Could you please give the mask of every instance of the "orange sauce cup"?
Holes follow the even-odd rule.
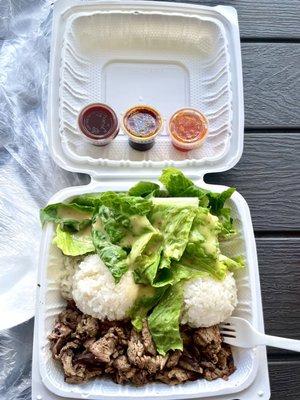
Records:
[[[208,122],[206,117],[199,111],[195,109],[189,108],[184,108],[175,112],[172,116],[169,121],[168,128],[172,143],[178,150],[183,151],[187,151],[195,149],[202,145],[206,138],[208,134]]]

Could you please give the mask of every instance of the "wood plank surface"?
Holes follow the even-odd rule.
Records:
[[[242,54],[244,85],[245,119],[245,126],[252,128],[271,127],[279,129],[279,128],[300,127],[300,115],[299,111],[300,97],[300,44],[296,43],[242,43]]]
[[[271,400],[299,400],[300,396],[300,361],[273,361],[269,363],[269,369],[271,388]],[[253,398],[248,400],[254,400]]]
[[[192,3],[212,6],[219,5],[229,5],[235,7],[238,13],[241,36],[243,38],[253,37],[272,38],[300,38],[300,25],[299,21],[300,9],[300,2],[297,0],[280,1],[282,0],[264,0],[260,1],[248,0],[197,0],[184,0],[185,3]],[[180,0],[174,0],[177,2],[183,2]]]
[[[245,133],[244,151],[241,160],[236,167],[228,171],[218,174],[210,174],[205,177],[206,182],[222,184],[229,186],[234,186],[245,198],[249,205],[255,230],[258,231],[300,231],[300,134],[292,133],[262,133]]]
[[[283,238],[261,237],[256,239],[261,286],[264,313],[265,323],[265,329],[267,334],[292,338],[300,340],[300,242],[300,238]]]

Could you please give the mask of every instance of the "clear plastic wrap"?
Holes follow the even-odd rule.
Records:
[[[0,257],[1,261],[0,278],[0,330],[9,328],[30,319],[34,313],[34,299],[36,280],[36,270],[40,236],[39,208],[45,205],[51,196],[60,189],[68,186],[88,183],[89,177],[73,174],[60,169],[51,158],[47,145],[45,124],[49,53],[51,26],[51,2],[40,0],[0,0],[0,75]],[[30,321],[20,326],[0,332],[0,399],[30,399],[30,377],[33,323]]]

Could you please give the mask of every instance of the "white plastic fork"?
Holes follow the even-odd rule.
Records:
[[[230,345],[238,347],[246,348],[250,348],[254,347],[258,345],[265,345],[278,348],[300,352],[300,340],[295,340],[291,339],[272,336],[261,333],[254,329],[252,325],[246,320],[242,318],[236,317],[231,317],[224,322],[220,324],[220,330],[223,337],[224,342]]]

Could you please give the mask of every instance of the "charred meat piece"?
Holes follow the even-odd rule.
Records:
[[[53,331],[52,332],[48,337],[50,341],[50,347],[53,357],[56,358],[59,354],[62,348],[65,344],[70,336],[72,332],[72,331],[69,327],[65,325],[60,322],[57,322]]]
[[[160,373],[156,375],[156,379],[164,383],[171,385],[179,384],[188,381],[196,380],[199,376],[195,373],[181,368],[175,367],[175,368]]]
[[[60,322],[57,322],[52,332],[49,336],[50,341],[51,340],[55,340],[61,338],[66,338],[71,334],[72,330],[72,329]]]
[[[117,345],[118,339],[114,332],[115,328],[110,328],[108,332],[101,338],[92,344],[90,345],[89,349],[90,351],[96,358],[98,360],[105,363],[109,363],[111,357],[115,350]]]
[[[150,374],[154,374],[158,371],[163,369],[168,359],[168,356],[163,356],[159,355],[153,356],[149,356],[145,354],[147,350],[145,344],[142,339],[142,336],[133,329],[132,328],[130,339],[128,343],[127,355],[130,362],[132,364],[143,370],[147,370]]]
[[[201,367],[198,359],[186,351],[185,350],[183,354],[180,358],[179,363],[178,361],[178,366],[186,370],[196,372],[200,374],[204,373],[203,372],[203,371],[202,367]]]
[[[87,338],[92,338],[96,337],[97,334],[99,329],[99,324],[98,320],[92,317],[87,315],[83,315],[79,323],[77,324],[75,333],[77,338],[78,337]]]
[[[166,364],[166,368],[172,368],[176,366],[178,366],[177,365],[182,354],[182,352],[180,350],[170,351],[169,357]]]
[[[68,307],[65,311],[59,314],[59,321],[65,325],[72,329],[72,331],[76,331],[75,330],[82,317],[82,313],[78,310],[74,310],[69,308]]]
[[[116,383],[121,384],[131,382],[133,378],[136,373],[137,369],[131,366],[128,371],[122,371],[118,369],[116,370],[114,376],[113,374],[113,379]]]
[[[220,331],[218,326],[211,326],[213,327],[205,328],[199,328],[194,331],[193,336],[193,340],[195,344],[201,347],[204,347],[208,345],[213,344],[220,346],[222,342]]]
[[[132,368],[131,364],[130,364],[126,355],[121,355],[114,360],[113,365],[116,369],[118,371],[123,373],[126,372],[130,371]]]
[[[148,324],[146,320],[144,320],[143,324],[142,333],[141,331],[143,342],[144,347],[147,353],[151,354],[152,356],[156,356],[157,353],[155,344],[154,343],[152,339],[152,337],[148,327]]]
[[[145,370],[137,370],[136,372],[131,379],[131,382],[136,386],[141,386],[146,384],[147,383],[151,382],[151,378],[149,373]]]

